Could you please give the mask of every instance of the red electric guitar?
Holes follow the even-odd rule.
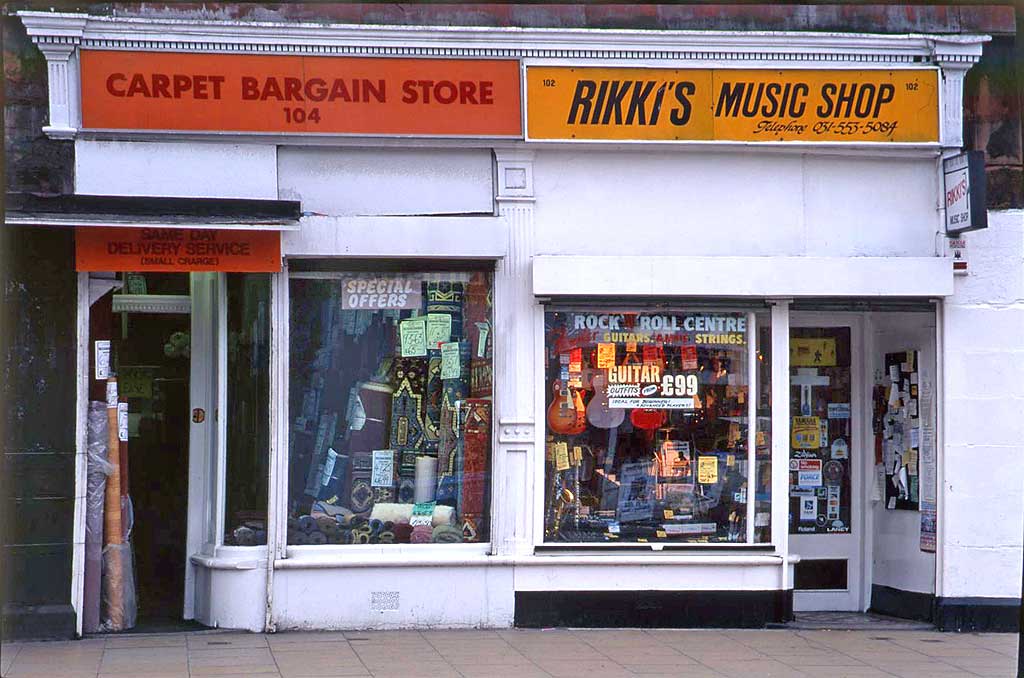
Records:
[[[580,391],[572,388],[560,380],[554,380],[552,387],[554,397],[547,411],[547,420],[550,431],[557,434],[566,435],[576,435],[585,431],[587,422],[585,409]]]

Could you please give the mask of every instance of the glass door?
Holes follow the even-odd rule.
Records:
[[[836,314],[794,314],[790,334],[790,408],[789,515],[790,551],[802,558],[794,570],[794,610],[799,611],[837,611],[862,609],[862,536],[864,532],[861,495],[863,448],[859,435],[860,412],[857,395],[860,391],[859,325],[855,321],[838,319]]]

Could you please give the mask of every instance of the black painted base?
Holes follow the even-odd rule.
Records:
[[[935,623],[940,630],[962,632],[1018,632],[1020,623],[1020,612],[1021,600],[1012,598],[936,598]]]
[[[879,585],[873,585],[870,611],[890,616],[933,623],[939,630],[957,632],[1018,632],[1021,600],[1011,598],[942,598],[929,594],[907,591]]]
[[[933,594],[907,591],[886,586],[878,585],[873,585],[872,590],[870,610],[869,611],[888,616],[919,621],[934,623],[935,596]]]
[[[617,627],[662,628],[763,628],[770,624],[792,620],[792,591],[562,591],[516,592],[514,626],[527,628],[550,627],[612,628]]]
[[[26,606],[6,605],[0,617],[0,624],[2,624],[2,637],[6,640],[38,640],[71,639],[76,636],[76,618],[74,610],[71,605],[56,605]]]

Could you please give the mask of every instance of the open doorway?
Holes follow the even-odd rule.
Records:
[[[91,304],[89,316],[90,376],[90,409],[94,413],[110,406],[110,384],[115,384],[119,407],[118,435],[106,439],[106,477],[97,479],[98,462],[90,457],[90,491],[96,500],[87,502],[87,533],[83,627],[85,631],[161,630],[182,626],[186,584],[190,431],[191,331],[190,277],[188,273],[116,273],[98,283],[109,289]],[[110,518],[111,492],[121,494],[120,535],[113,535]],[[124,545],[119,563],[111,564],[112,544],[119,538]],[[115,564],[123,579],[116,591],[108,581]],[[97,526],[96,510],[104,511],[100,532],[88,528]],[[113,609],[119,600],[123,604],[120,611]],[[111,450],[116,438],[117,452]]]
[[[792,313],[790,327],[790,551],[801,558],[794,575],[794,611],[873,612],[931,622],[929,602],[935,591],[935,499],[937,483],[935,311],[928,302],[907,301],[896,305],[875,303],[862,312],[799,310]]]

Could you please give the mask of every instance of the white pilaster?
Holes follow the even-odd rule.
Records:
[[[771,353],[772,357],[771,406],[771,419],[772,481],[771,526],[772,540],[777,552],[784,558],[780,584],[783,590],[793,588],[790,576],[789,553],[789,422],[789,307],[791,299],[772,299],[771,304]]]
[[[498,447],[493,478],[496,510],[492,541],[495,553],[506,555],[529,553],[532,549],[532,537],[537,426],[535,412],[537,353],[542,325],[542,310],[532,295],[531,272],[534,241],[533,152],[495,150],[497,172],[496,197],[498,215],[508,220],[509,243],[506,257],[499,262],[495,282],[495,360],[496,416],[498,431]]]
[[[81,42],[87,20],[85,15],[55,13],[39,16],[21,16],[28,34],[46,58],[47,64],[49,107],[49,124],[41,129],[51,138],[72,139],[81,123],[80,100],[77,49]]]
[[[940,130],[940,142],[943,147],[960,149],[963,145],[963,99],[964,79],[967,72],[981,57],[983,42],[990,39],[973,36],[951,36],[947,38],[933,38],[934,62],[941,67],[940,97],[941,107]]]

